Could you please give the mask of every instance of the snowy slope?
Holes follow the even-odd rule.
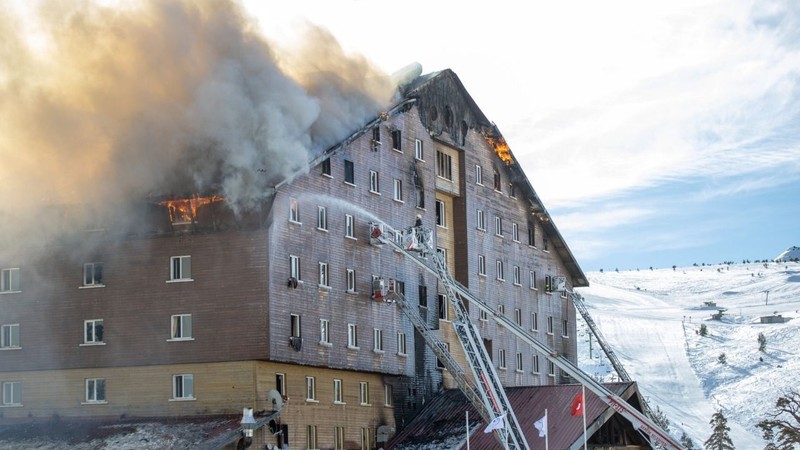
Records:
[[[766,445],[755,425],[773,408],[776,398],[787,388],[800,385],[800,263],[760,263],[589,273],[590,287],[579,290],[593,319],[612,348],[653,408],[660,407],[670,420],[672,434],[679,437],[684,430],[699,448],[710,434],[709,420],[716,410],[722,410],[728,419],[733,441],[737,449],[760,449]],[[581,322],[580,365],[585,371],[607,380],[612,379],[614,374],[595,341],[589,358],[589,344],[585,326]],[[782,324],[760,324],[760,317],[776,313],[790,320]],[[763,333],[767,340],[767,352],[758,352],[758,333]],[[701,324],[706,324],[709,332],[705,338],[696,334]],[[725,308],[721,321],[710,319],[720,308]],[[725,353],[726,365],[718,361],[721,353]]]

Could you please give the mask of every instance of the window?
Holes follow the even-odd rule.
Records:
[[[2,272],[0,274],[0,292],[20,292],[19,283],[19,268],[9,268],[7,269],[2,269]]]
[[[193,388],[193,375],[190,374],[173,375],[173,400],[194,399]]]
[[[485,256],[483,255],[478,255],[478,274],[481,275],[485,276],[486,274],[486,267]]]
[[[499,216],[495,216],[495,235],[498,236],[502,237],[503,236],[502,223],[502,218]]]
[[[536,374],[540,373],[539,356],[537,355],[533,355],[532,360],[532,372]]]
[[[286,393],[285,374],[281,373],[276,373],[276,390],[282,395],[286,395]]]
[[[539,328],[538,323],[538,313],[536,312],[532,312],[531,315],[531,330],[534,331],[538,331]]]
[[[329,321],[326,319],[320,319],[320,339],[319,344],[330,344],[329,325]]]
[[[545,278],[545,289],[544,289],[546,293],[549,293],[553,291],[553,277],[546,275]]]
[[[446,227],[446,213],[445,206],[444,202],[440,201],[441,200],[436,200],[436,225],[442,227]]]
[[[101,378],[89,378],[85,380],[85,403],[106,403],[105,388],[105,379]]]
[[[379,176],[378,172],[371,170],[369,171],[370,177],[370,192],[374,193],[378,193],[380,192],[379,187]]]
[[[535,226],[533,225],[529,225],[528,230],[528,245],[534,247],[535,247]]]
[[[331,171],[331,162],[329,157],[328,159],[324,160],[321,165],[321,174],[330,177],[332,172]]]
[[[383,353],[384,349],[383,340],[383,334],[382,329],[373,328],[373,351],[379,353]]]
[[[548,376],[553,377],[555,376],[555,367],[553,362],[548,360],[547,364],[548,368]]]
[[[329,277],[328,264],[324,262],[319,262],[319,287],[330,287],[329,282]]]
[[[501,181],[500,174],[497,170],[494,173],[494,178],[493,183],[495,192],[496,191],[501,192]]]
[[[306,401],[316,401],[315,378],[316,377],[310,376],[306,376]]]
[[[353,269],[347,269],[346,271],[347,285],[347,292],[353,293],[357,292],[356,289],[356,277],[355,270]]]
[[[439,369],[445,369],[444,363],[438,358],[437,357],[437,362],[436,367]],[[449,343],[445,343],[447,342],[443,343],[443,350],[447,353],[449,353]]]
[[[505,308],[503,304],[499,304],[497,307],[497,314],[503,316],[501,315],[505,315]]]
[[[569,337],[569,326],[568,319],[567,321],[566,319],[562,321],[562,337],[567,338]]]
[[[380,128],[376,127],[372,129],[372,143],[375,144],[380,144],[381,142],[381,137]]]
[[[84,344],[96,344],[103,343],[103,336],[104,328],[103,319],[94,319],[92,320],[86,320],[84,323],[84,331],[85,329],[84,338]]]
[[[355,239],[354,232],[354,218],[351,214],[346,214],[345,217],[345,236],[349,238]]]
[[[0,328],[0,348],[6,349],[17,348],[21,348],[20,343],[20,333],[19,335],[20,328],[20,324],[3,324]]]
[[[22,382],[18,381],[11,382],[2,382],[2,406],[21,406]]]
[[[393,198],[394,200],[402,202],[403,200],[402,180],[398,179],[394,179],[394,191],[393,189],[394,194]]]
[[[516,242],[519,242],[519,237],[518,226],[516,223],[512,223],[512,240]]]
[[[353,185],[355,184],[354,167],[353,162],[348,160],[344,160],[344,182]]]
[[[310,449],[317,450],[317,429],[315,425],[307,425],[307,441],[306,448],[312,450]]]
[[[438,294],[438,318],[441,320],[448,320],[448,303],[445,295],[441,294]]]
[[[393,406],[393,386],[389,384],[385,384],[384,387],[384,406],[391,407]]]
[[[486,219],[485,212],[482,210],[477,210],[476,215],[477,213],[477,229],[485,231],[486,229]]]
[[[423,143],[420,139],[416,139],[415,142],[415,159],[420,161],[424,161],[423,144]]]
[[[504,272],[503,261],[501,260],[496,260],[496,279],[500,281],[504,281]]]
[[[290,198],[290,206],[289,221],[293,223],[300,223],[299,210],[299,204],[296,198]]]
[[[506,354],[504,349],[500,349],[498,355],[498,368],[503,369],[507,368],[506,367]]]
[[[191,256],[173,256],[171,259],[171,281],[192,281],[191,274]]]
[[[291,255],[289,256],[290,268],[290,272],[289,276],[296,281],[299,281],[301,278],[300,264],[300,260],[298,256]]]
[[[529,271],[529,281],[530,289],[536,289],[536,272],[534,271]]]
[[[518,286],[521,285],[521,271],[519,266],[513,266],[513,284]]]
[[[401,132],[400,130],[393,130],[391,134],[392,138],[392,147],[393,149],[398,151],[402,151],[402,147]]]
[[[326,208],[322,206],[318,206],[317,227],[319,230],[323,230],[327,231],[328,229],[327,216],[327,212]]]
[[[344,403],[343,398],[343,394],[342,379],[333,379],[333,402],[339,404]]]
[[[337,426],[334,430],[334,450],[344,450],[344,428]]]
[[[427,286],[422,285],[418,285],[418,303],[420,307],[422,307],[427,308],[428,304],[427,297]]]
[[[482,176],[482,168],[480,165],[476,165],[475,169],[476,179],[476,184],[479,185],[483,185]]]
[[[522,314],[521,309],[517,308],[515,308],[514,315],[515,324],[519,326],[523,325],[522,324]]]
[[[358,349],[358,345],[357,326],[356,324],[348,324],[348,348],[354,349]]]
[[[542,239],[543,245],[543,251],[549,251],[549,244],[548,239],[544,238]]]
[[[547,334],[553,335],[553,318],[552,316],[548,316],[547,321]]]
[[[302,337],[301,330],[301,316],[298,314],[290,314],[290,336],[296,338]]]
[[[523,371],[523,357],[521,352],[517,352],[516,355],[516,364],[515,369],[518,373]]]
[[[360,450],[371,450],[372,448],[370,428],[361,427],[361,445]]]
[[[447,154],[437,150],[436,155],[436,175],[447,180],[452,180],[452,165],[451,156]]]
[[[171,327],[170,340],[188,340],[192,339],[192,318],[191,314],[171,315]]]
[[[398,355],[405,355],[407,354],[406,339],[406,334],[403,332],[398,332],[397,335],[397,351]]]
[[[367,382],[362,382],[364,381],[360,382],[360,404],[363,405],[368,405],[370,404],[369,399],[369,383]]]
[[[103,286],[102,280],[103,278],[103,264],[98,262],[99,263],[85,263],[84,265],[83,286]]]
[[[415,189],[416,207],[419,208],[424,209],[425,207],[425,197],[424,190],[422,187],[418,187]]]
[[[488,315],[486,311],[481,309],[479,313],[479,320],[483,321],[487,321],[488,319]]]

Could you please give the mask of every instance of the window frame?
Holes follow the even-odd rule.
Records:
[[[102,281],[103,277],[103,262],[90,262],[83,264],[83,282],[82,287],[88,288],[95,287],[105,287],[105,285]]]
[[[355,223],[354,216],[350,214],[345,214],[345,238],[352,239],[356,240],[355,233]]]
[[[415,160],[424,162],[424,152],[423,141],[419,139],[415,139]]]
[[[503,234],[502,219],[499,215],[495,215],[495,236],[502,237],[500,238],[504,237]]]
[[[498,352],[498,369],[504,370],[507,369],[506,362],[506,354],[505,349],[499,349]]]
[[[320,337],[319,344],[327,346],[331,346],[330,335],[330,323],[328,319],[320,319]]]
[[[482,172],[482,166],[480,165],[476,165],[475,168],[476,184],[480,186],[483,186]]]
[[[356,278],[356,273],[355,269],[348,268],[346,271],[346,292],[353,294],[357,293]]]
[[[16,293],[21,292],[20,285],[20,268],[11,267],[0,269],[0,293],[4,294],[9,293]]]
[[[321,231],[328,231],[327,210],[325,206],[318,205],[317,224],[317,229]]]
[[[516,286],[521,286],[521,268],[518,266],[514,265],[513,268],[513,284]]]
[[[297,199],[291,196],[289,199],[290,206],[289,211],[289,222],[296,224],[301,224],[300,218],[299,203]]]
[[[389,384],[384,384],[384,406],[387,407],[393,407],[393,385]]]
[[[318,264],[319,276],[318,283],[318,287],[330,289],[329,266],[327,262],[323,262],[319,261]]]
[[[190,282],[195,280],[192,278],[191,261],[191,255],[179,255],[170,257],[170,277],[166,282]]]
[[[176,374],[172,376],[173,385],[172,394],[172,401],[179,401],[196,400],[194,393],[194,381],[193,374],[189,373],[182,374]],[[190,392],[186,396],[187,386]],[[180,380],[180,385],[178,384]]]
[[[306,430],[306,445],[307,449],[312,450],[318,450],[317,439],[317,429],[316,425],[307,425]]]
[[[4,407],[18,407],[23,406],[22,401],[22,381],[13,380],[15,381],[4,381],[0,384],[0,388],[2,388],[2,393],[0,393],[2,403],[0,404]]]
[[[359,404],[362,406],[371,406],[370,400],[369,387],[369,382],[365,381],[360,381],[359,384],[360,389],[359,400]]]
[[[447,228],[446,205],[444,201],[436,199],[436,227]]]
[[[105,345],[104,336],[104,319],[89,319],[84,321],[83,345]],[[98,337],[98,322],[99,324],[99,340]]]
[[[378,328],[373,328],[373,353],[384,353],[384,349],[383,330]]]
[[[478,275],[481,276],[485,277],[487,275],[486,270],[486,263],[485,256],[479,254],[478,257]]]
[[[344,183],[355,187],[355,171],[354,162],[349,160],[345,159],[343,164],[344,170]]]
[[[405,332],[397,331],[397,356],[408,356],[407,349],[407,337]]]
[[[520,242],[519,238],[519,234],[518,225],[516,222],[512,222],[512,240],[515,242]]]
[[[486,212],[480,209],[479,209],[477,210],[476,211],[476,228],[481,231],[486,231]]]
[[[8,350],[17,349],[21,349],[21,335],[20,337],[21,327],[19,323],[8,323],[0,325],[0,349]]]
[[[392,145],[392,149],[396,151],[401,153],[403,152],[402,147],[402,131],[398,129],[394,129],[391,131]]]
[[[393,200],[399,202],[404,203],[403,195],[402,180],[395,178],[393,181]]]
[[[86,378],[84,385],[84,404],[107,404],[106,395],[106,378]],[[101,393],[102,398],[98,398],[98,393]]]
[[[520,373],[524,372],[523,363],[523,359],[522,352],[516,352],[515,357],[515,366],[516,364],[515,371],[519,373]]]
[[[357,324],[352,323],[348,323],[348,336],[347,347],[348,349],[357,350],[359,349],[358,344],[358,337]]]
[[[371,193],[380,195],[379,174],[376,170],[369,170],[369,192]]]
[[[171,315],[170,324],[170,337],[167,341],[190,341],[194,340],[193,334],[193,321],[192,314],[175,314]],[[188,335],[185,335],[185,331],[188,327]]]
[[[452,160],[452,156],[440,150],[436,150],[436,176],[445,180],[453,182]]]
[[[323,160],[321,164],[321,175],[324,176],[332,178],[331,162],[330,158],[326,158],[328,159]]]
[[[497,258],[496,263],[496,280],[499,281],[505,281],[504,276],[504,264],[502,260]]]
[[[316,395],[316,381],[314,376],[306,376],[306,402],[318,402]]]
[[[300,257],[296,255],[291,255],[290,253],[289,258],[289,266],[290,270],[289,277],[294,279],[300,282],[301,280],[301,270]]]
[[[539,331],[538,312],[531,312],[531,331]]]
[[[333,378],[333,404],[345,404],[344,400],[343,391],[343,379]]]

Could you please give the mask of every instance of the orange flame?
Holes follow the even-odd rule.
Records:
[[[223,200],[223,198],[215,196],[207,197],[201,197],[197,195],[190,198],[167,200],[157,203],[168,208],[170,219],[173,224],[183,224],[192,223],[196,217],[197,209],[202,206],[210,204],[214,202]]]
[[[495,152],[499,157],[506,165],[510,165],[514,162],[510,152],[510,148],[502,136],[495,137],[487,136],[486,138],[489,144],[493,146]]]

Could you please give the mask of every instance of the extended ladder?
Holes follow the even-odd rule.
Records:
[[[575,306],[583,318],[592,333],[596,338],[601,348],[617,373],[621,381],[627,382],[631,381],[631,378],[602,335],[599,329],[589,314],[588,310],[585,305],[581,296],[576,293],[571,293],[572,299]]]
[[[633,407],[563,356],[535,338],[520,326],[503,315],[495,314],[492,308],[451,277],[438,257],[431,258],[435,261],[433,268],[426,258],[417,256],[414,252],[428,253],[432,256],[437,254],[428,236],[417,239],[417,248],[405,243],[401,244],[386,236],[413,235],[419,234],[421,230],[409,229],[400,234],[385,224],[374,224],[381,227],[381,232],[372,234],[373,238],[391,246],[436,276],[447,290],[448,298],[456,311],[458,321],[464,329],[457,332],[467,352],[467,348],[476,351],[474,355],[467,354],[471,366],[476,362],[481,366],[488,366],[484,374],[492,374],[490,382],[485,384],[472,366],[478,382],[477,389],[483,399],[494,397],[505,399],[508,416],[513,419],[508,422],[512,431],[506,439],[501,439],[501,443],[507,448],[515,443],[509,442],[516,438],[516,446],[523,445],[527,448],[527,444],[521,432],[506,397],[489,357],[480,339],[474,339],[471,328],[477,337],[477,331],[472,324],[462,301],[468,301],[491,317],[498,323],[543,354],[548,360],[592,391],[604,402],[631,422],[633,426],[667,449],[683,450],[683,448],[676,440],[644,414]],[[497,416],[501,415],[500,411],[494,410]]]
[[[384,243],[389,243],[404,254],[436,275],[443,285],[447,297],[456,317],[452,322],[456,334],[464,350],[467,361],[476,384],[470,384],[460,366],[452,357],[438,338],[400,294],[395,294],[397,302],[440,360],[453,374],[456,382],[484,419],[490,423],[500,416],[504,426],[494,429],[495,436],[505,449],[530,450],[498,376],[477,329],[469,318],[465,305],[454,289],[454,281],[447,270],[446,264],[441,255],[432,248],[430,231],[419,228],[410,228],[405,234],[414,250],[419,253],[409,253],[409,246],[399,246],[397,242],[385,237],[382,232],[372,233],[373,237]]]

